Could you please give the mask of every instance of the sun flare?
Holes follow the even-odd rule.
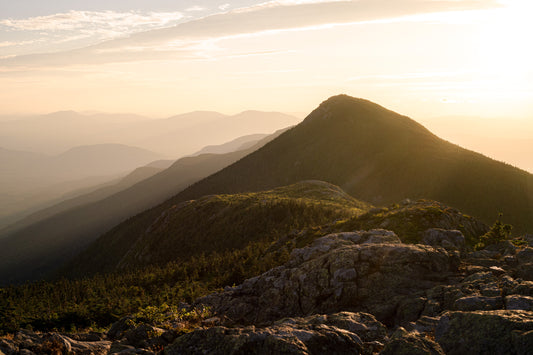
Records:
[[[495,75],[499,76],[501,80],[522,81],[526,84],[528,76],[532,74],[533,48],[530,43],[530,36],[533,32],[533,23],[530,16],[533,12],[533,2],[525,0],[508,0],[503,2],[504,7],[491,11],[481,29],[480,48],[480,61],[481,69],[490,72]]]

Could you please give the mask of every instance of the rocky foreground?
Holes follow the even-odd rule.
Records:
[[[293,251],[288,263],[246,281],[242,284],[202,298],[184,309],[210,309],[211,315],[196,326],[185,326],[183,322],[149,323],[136,322],[130,317],[119,320],[107,333],[71,334],[20,332],[11,337],[0,340],[0,354],[68,354],[106,354],[110,353],[133,354],[315,354],[327,352],[335,354],[533,354],[533,237],[527,235],[519,248],[509,242],[492,245],[483,250],[467,253],[464,248],[464,237],[457,231],[433,229],[425,232],[422,244],[403,244],[393,232],[384,230],[330,234],[314,241],[311,245]]]

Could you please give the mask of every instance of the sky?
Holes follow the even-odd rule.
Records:
[[[469,116],[520,120],[533,131],[533,49],[531,45],[533,2],[526,0],[281,0],[277,1],[229,0],[150,0],[53,0],[0,0],[0,115],[53,112],[61,110],[127,112],[159,117],[195,110],[212,110],[230,114],[249,109],[307,113],[328,97],[342,93],[371,100],[416,119],[426,117]]]

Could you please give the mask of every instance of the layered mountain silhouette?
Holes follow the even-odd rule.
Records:
[[[210,111],[198,111],[186,113],[162,119],[151,119],[137,115],[97,114],[86,114],[70,111],[64,111],[47,115],[26,117],[0,122],[0,142],[5,149],[41,152],[48,154],[56,154],[76,146],[115,143],[138,147],[156,152],[169,158],[176,159],[197,151],[208,145],[225,143],[237,137],[264,132],[270,132],[299,123],[302,119],[289,115],[276,112],[245,111],[235,115],[227,115]]]
[[[153,152],[141,148],[116,144],[102,144],[75,147],[57,155],[48,155],[4,149],[0,149],[0,193],[3,203],[0,209],[0,228],[8,223],[30,212],[65,199],[65,195],[73,193],[77,190],[96,186],[123,176],[134,169],[162,157]]]
[[[123,223],[106,234],[101,238],[111,238],[115,235],[126,235],[133,244],[168,207],[209,194],[232,193],[263,190],[311,179],[326,181],[337,185],[352,196],[376,205],[385,205],[407,198],[415,199],[426,198],[439,201],[459,209],[488,223],[495,220],[500,212],[504,214],[506,223],[512,223],[518,232],[533,228],[533,175],[519,169],[457,146],[441,139],[413,120],[366,100],[340,95],[331,98],[324,102],[301,123],[268,144],[228,167],[196,183],[162,204]]]
[[[33,213],[0,230],[0,238],[11,234],[26,227],[56,215],[76,208],[85,205],[99,201],[126,189],[164,170],[162,166],[167,165],[162,161],[156,161],[145,166],[137,168],[133,171],[124,177],[110,181],[96,187],[85,188],[74,192],[63,197],[63,201]]]
[[[221,154],[228,153],[234,151],[246,149],[251,147],[259,141],[269,135],[267,134],[253,134],[237,138],[229,142],[223,144],[217,145],[208,145],[192,155],[193,156],[204,154]]]
[[[248,149],[224,154],[207,154],[179,159],[168,168],[125,189],[125,185],[138,178],[130,175],[117,185],[110,186],[70,200],[33,215],[3,231],[4,235],[0,235],[0,280],[6,283],[38,279],[47,275],[52,270],[75,255],[102,233],[131,216],[157,205],[197,181],[235,162],[278,136],[287,129],[283,129],[263,139]],[[148,169],[160,167],[168,163],[163,161],[149,164]],[[144,170],[133,174],[147,174]]]

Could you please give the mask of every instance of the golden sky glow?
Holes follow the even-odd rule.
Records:
[[[233,113],[250,108],[291,112],[307,112],[330,95],[344,93],[373,100],[415,118],[454,115],[533,118],[533,55],[529,37],[533,30],[529,17],[533,9],[533,3],[526,0],[485,1],[383,0],[360,0],[356,1],[270,1],[227,10],[230,4],[221,4],[207,15],[201,14],[208,6],[165,12],[70,11],[42,16],[0,20],[0,108],[0,114],[49,112],[66,109],[137,113],[160,116],[201,109]],[[66,38],[46,42],[44,33],[55,30]]]

